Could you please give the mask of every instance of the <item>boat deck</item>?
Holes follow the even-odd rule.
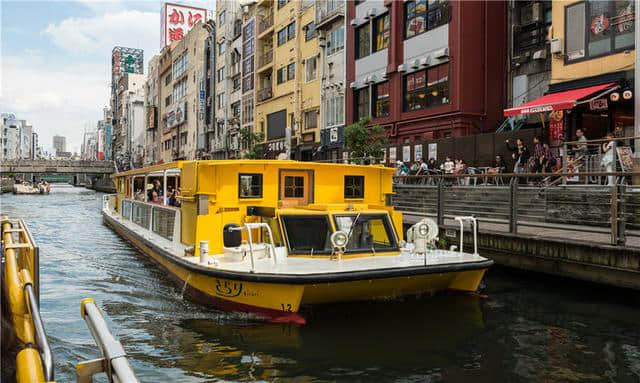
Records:
[[[208,264],[200,263],[200,256],[184,256],[186,247],[182,244],[170,241],[158,235],[116,215],[109,211],[103,211],[119,223],[142,238],[176,257],[204,268],[219,270],[257,274],[306,275],[342,273],[363,271],[384,270],[431,266],[458,265],[487,261],[487,259],[478,255],[446,250],[436,250],[423,255],[417,255],[407,251],[403,251],[398,255],[383,255],[336,259],[330,259],[326,256],[319,257],[297,256],[287,257],[285,247],[276,247],[275,263],[273,258],[254,258],[254,267],[252,272],[251,258],[248,253],[241,262],[231,262],[224,260],[222,254],[210,254]]]

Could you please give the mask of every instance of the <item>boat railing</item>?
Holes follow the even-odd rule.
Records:
[[[24,347],[17,353],[16,366],[17,381],[54,381],[54,367],[53,358],[39,310],[39,251],[31,235],[22,220],[11,220],[6,217],[1,217],[3,270],[2,287],[6,298],[3,302],[10,314],[16,336]]]
[[[175,242],[180,240],[180,226],[181,213],[179,208],[171,207],[140,201],[125,199],[121,201],[121,207],[122,217],[136,224],[141,227],[151,231],[171,241]]]
[[[76,365],[77,383],[89,383],[93,381],[93,376],[98,373],[106,373],[109,382],[113,382],[130,383],[139,382],[128,360],[122,344],[113,337],[100,311],[92,298],[84,298],[81,303],[81,313],[82,319],[86,322],[91,334],[100,350],[102,357],[97,359],[82,361]]]
[[[243,226],[233,227],[229,230],[236,231],[246,231],[247,235],[251,265],[251,272],[254,273],[255,271],[255,260],[253,251],[252,230],[266,228],[269,238],[270,242],[269,247],[270,248],[274,265],[277,264],[275,247],[272,233],[271,228],[267,223],[261,222],[263,223],[245,223]]]
[[[477,242],[477,219],[472,216],[458,216],[453,218],[460,223],[460,241],[459,252],[463,252],[464,223],[466,222],[470,222],[472,231],[473,233],[473,237],[474,255],[478,255]]]

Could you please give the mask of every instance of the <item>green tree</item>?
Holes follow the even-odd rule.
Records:
[[[249,159],[259,159],[263,158],[263,147],[261,143],[264,138],[263,132],[254,132],[249,128],[242,128],[240,131],[240,138],[242,147],[246,149],[245,153],[243,155],[244,158]]]
[[[356,123],[346,126],[344,131],[345,139],[345,145],[350,157],[356,163],[360,164],[372,157],[376,162],[381,161],[384,155],[384,151],[388,141],[384,129],[378,125],[369,126],[370,122],[370,118],[362,118]]]

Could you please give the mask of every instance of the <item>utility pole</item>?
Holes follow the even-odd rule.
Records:
[[[639,95],[640,89],[640,74],[638,70],[640,62],[639,43],[640,45],[640,28],[638,28],[638,20],[640,20],[640,10],[639,3],[636,1],[634,5],[634,10],[635,14],[634,21],[635,43],[635,56],[634,79],[634,134],[635,138],[634,143],[635,152],[634,153],[634,172],[640,172],[640,137],[640,112],[640,99]],[[640,185],[640,175],[633,176],[633,184]]]

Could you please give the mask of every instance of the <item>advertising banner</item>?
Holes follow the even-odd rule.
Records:
[[[174,42],[180,41],[197,23],[201,22],[203,23],[207,21],[207,9],[171,3],[163,3],[161,13],[161,49],[169,45]]]

